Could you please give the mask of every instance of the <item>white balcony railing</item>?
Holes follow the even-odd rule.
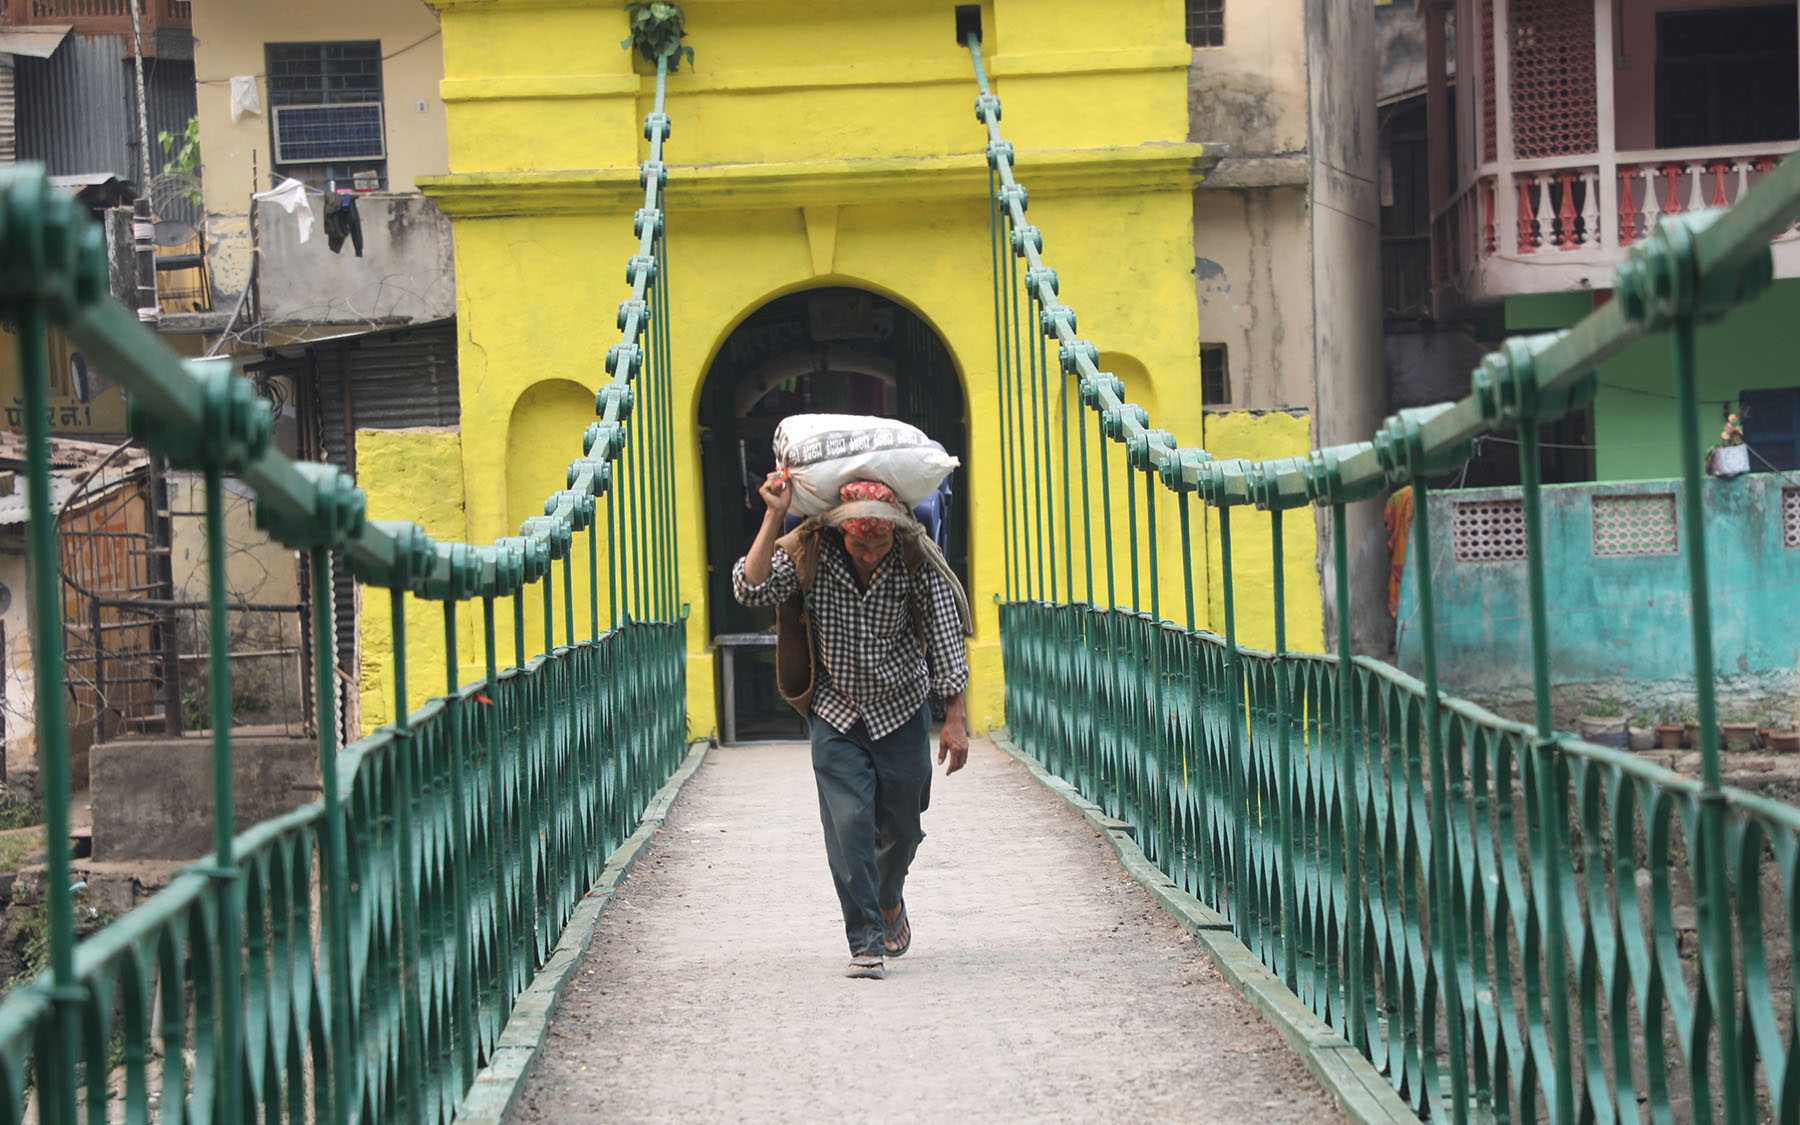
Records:
[[[1800,141],[1757,145],[1637,151],[1484,164],[1434,220],[1434,284],[1460,286],[1468,298],[1573,287],[1574,282],[1548,277],[1537,267],[1565,266],[1579,269],[1554,271],[1599,288],[1607,283],[1592,276],[1614,264],[1624,248],[1645,237],[1663,215],[1730,205],[1793,151],[1800,149]],[[1776,242],[1800,239],[1799,227],[1783,233]],[[1508,267],[1494,278],[1479,276],[1500,263]]]

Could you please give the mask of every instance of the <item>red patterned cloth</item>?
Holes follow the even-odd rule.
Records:
[[[883,483],[865,480],[848,482],[840,488],[840,501],[845,503],[861,501],[878,501],[894,505],[897,509],[904,510],[890,487]],[[892,524],[880,518],[869,517],[847,520],[840,526],[844,533],[861,538],[882,538],[892,534]]]

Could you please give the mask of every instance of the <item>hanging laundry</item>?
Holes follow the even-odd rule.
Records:
[[[306,198],[307,189],[301,181],[291,178],[286,178],[272,190],[252,194],[254,200],[271,202],[279,206],[287,213],[296,217],[298,225],[298,241],[303,244],[309,239],[314,219],[311,207]]]
[[[324,226],[329,248],[334,253],[339,252],[346,237],[352,241],[356,257],[363,256],[363,235],[354,194],[339,192],[335,201],[328,200]]]
[[[248,75],[231,76],[229,83],[230,97],[230,110],[233,123],[237,123],[245,113],[262,114],[262,107],[254,76]]]

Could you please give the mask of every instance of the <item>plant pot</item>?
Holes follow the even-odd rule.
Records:
[[[1622,748],[1625,744],[1627,725],[1627,719],[1623,716],[1613,717],[1581,715],[1577,720],[1578,730],[1582,738],[1596,745]]]
[[[1749,469],[1749,460],[1748,447],[1743,445],[1717,447],[1711,451],[1709,467],[1711,474],[1717,477],[1731,477],[1747,473]]]
[[[1683,733],[1682,744],[1683,748],[1694,749],[1699,749],[1699,727],[1697,722],[1688,722],[1683,725]]]
[[[1767,743],[1767,747],[1771,752],[1780,753],[1800,753],[1800,732],[1792,730],[1771,731]]]
[[[1756,731],[1756,726],[1753,722],[1719,723],[1724,749],[1735,751],[1749,750],[1753,748]]]
[[[1627,745],[1632,751],[1640,752],[1652,749],[1656,744],[1656,733],[1654,728],[1646,726],[1643,727],[1632,725],[1627,727]]]
[[[1684,735],[1684,728],[1680,725],[1658,725],[1656,729],[1657,745],[1659,749],[1678,749],[1682,746]]]

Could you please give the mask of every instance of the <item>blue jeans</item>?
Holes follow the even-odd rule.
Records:
[[[812,755],[829,866],[841,906],[851,955],[885,952],[882,908],[899,905],[907,872],[924,833],[920,819],[929,802],[930,783],[929,706],[881,740],[872,739],[861,720],[842,734],[816,716],[811,719]]]

